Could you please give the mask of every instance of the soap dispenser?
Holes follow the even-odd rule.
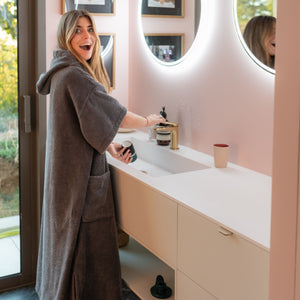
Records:
[[[171,132],[169,131],[157,131],[156,134],[156,140],[158,145],[163,146],[167,146],[170,144],[171,138]],[[162,111],[160,111],[160,115],[167,121],[167,114],[165,110],[165,106],[163,106],[162,109]],[[166,126],[164,123],[160,123],[155,127],[164,127]]]
[[[165,106],[163,106],[162,109],[162,111],[160,111],[160,115],[167,121],[167,113],[165,111]]]

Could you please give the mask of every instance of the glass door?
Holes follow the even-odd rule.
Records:
[[[14,274],[20,273],[21,269],[20,262],[20,253],[21,249],[20,238],[20,222],[19,167],[19,133],[18,76],[18,51],[17,28],[17,6],[15,1],[5,1],[1,0],[0,29],[0,277],[5,277]]]
[[[35,90],[37,58],[36,28],[37,10],[37,1],[27,0],[0,0],[0,292],[5,290],[24,285],[34,284],[38,243],[39,206],[41,185],[40,169],[43,164],[43,152],[40,145],[43,141],[39,138],[44,134],[40,122],[36,116],[41,108],[35,101]]]

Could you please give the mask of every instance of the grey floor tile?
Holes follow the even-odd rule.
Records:
[[[39,298],[35,291],[33,287],[28,287],[26,288],[21,288],[16,290],[5,292],[0,294],[0,299],[3,300],[38,300]]]
[[[35,291],[33,287],[25,287],[27,288],[22,288],[15,290],[2,293],[0,293],[0,300],[39,300],[39,298]],[[123,281],[122,294],[122,300],[140,300],[140,298],[135,295],[126,285]]]

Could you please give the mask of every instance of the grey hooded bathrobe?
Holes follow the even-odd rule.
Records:
[[[106,160],[105,151],[113,139],[126,113],[126,109],[106,93],[104,87],[93,79],[84,69],[77,59],[69,51],[59,50],[54,52],[50,69],[41,76],[37,84],[37,91],[44,95],[50,93],[50,101],[46,148],[45,179],[43,208],[36,284],[36,288],[41,300],[67,300],[71,299],[90,300],[111,300],[120,299],[121,282],[115,219],[109,170]]]

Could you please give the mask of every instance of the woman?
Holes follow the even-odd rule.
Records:
[[[247,24],[245,28],[243,36],[246,43],[249,48],[256,57],[263,63],[271,68],[274,68],[275,60],[275,50],[276,44],[275,40],[276,26],[276,18],[272,16],[256,16],[251,19]]]
[[[109,172],[105,154],[106,149],[114,156],[127,163],[131,161],[128,150],[125,154],[119,145],[111,143],[120,126],[131,128],[150,126],[166,120],[156,115],[149,115],[146,119],[128,111],[106,92],[111,88],[100,54],[100,44],[93,19],[86,11],[74,10],[62,16],[58,30],[58,49],[55,53],[49,70],[42,74],[37,84],[37,91],[44,95],[50,93],[50,102],[46,154],[44,199],[37,273],[36,289],[41,299],[48,300],[89,299],[113,300],[121,297],[121,282],[115,219]]]

